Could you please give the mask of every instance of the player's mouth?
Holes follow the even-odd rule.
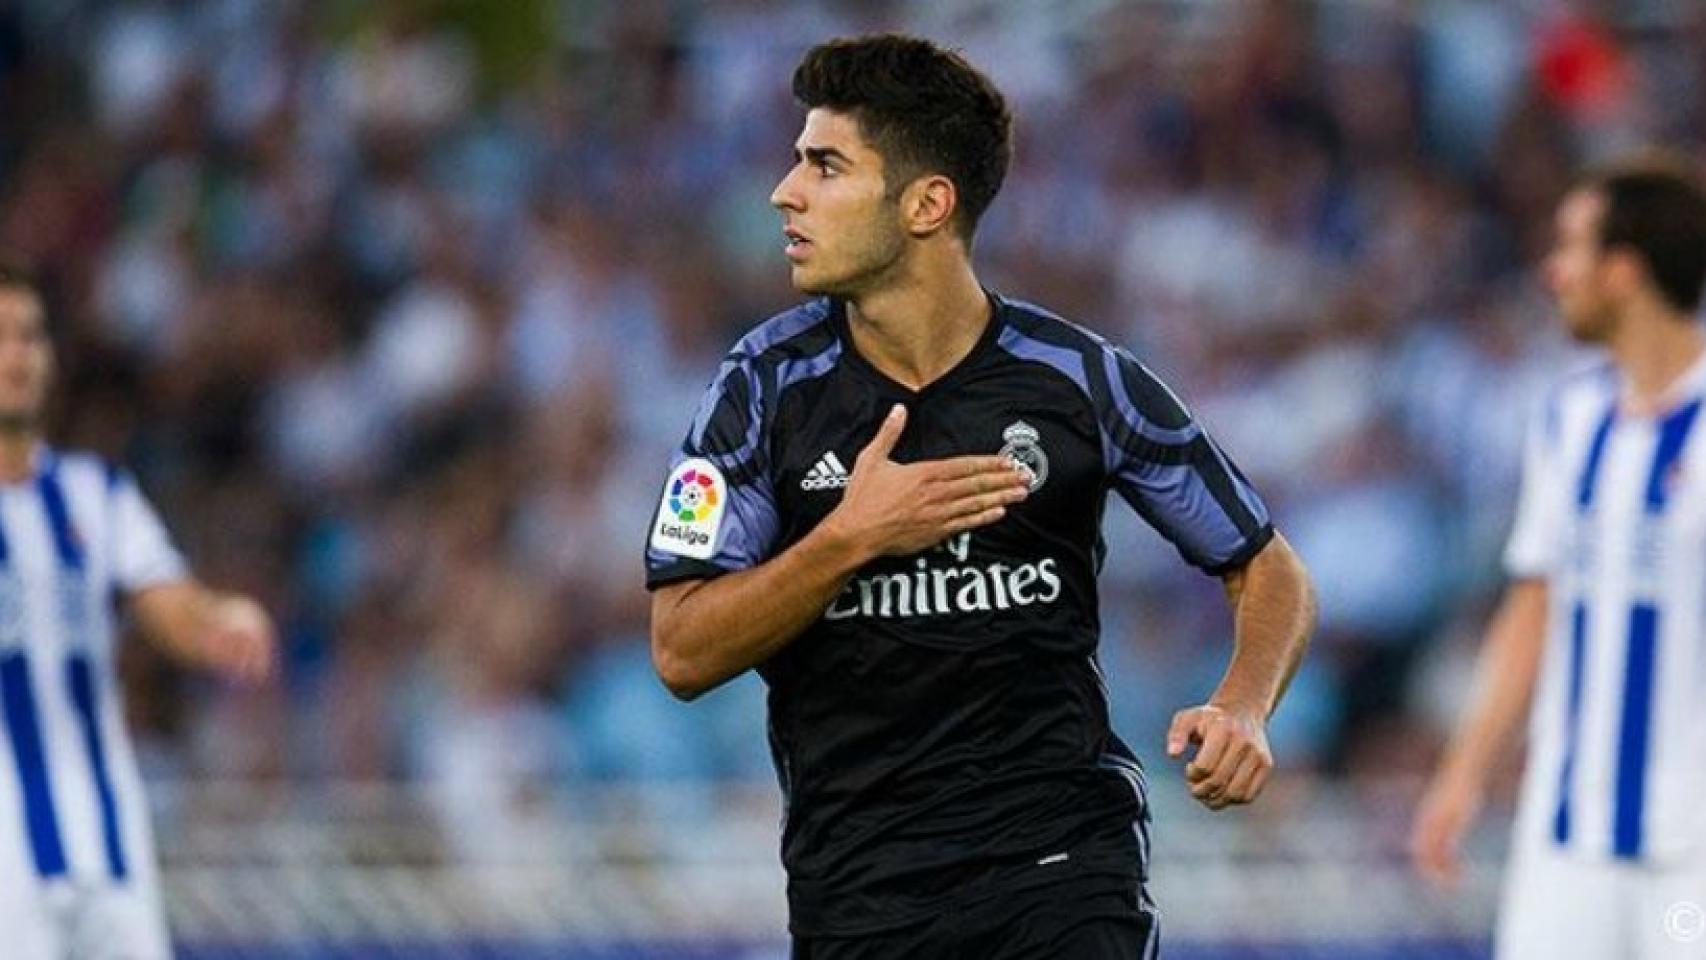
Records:
[[[810,249],[811,241],[803,233],[792,228],[785,228],[783,232],[785,240],[784,252],[790,259],[797,260],[802,259]]]

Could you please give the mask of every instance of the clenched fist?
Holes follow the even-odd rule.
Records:
[[[1252,802],[1260,793],[1274,767],[1265,729],[1266,718],[1260,711],[1208,704],[1180,711],[1173,719],[1168,736],[1168,756],[1176,758],[1183,756],[1188,746],[1196,744],[1198,749],[1185,767],[1185,778],[1193,797],[1212,810]]]
[[[199,657],[204,666],[242,684],[259,686],[272,678],[277,658],[275,630],[271,619],[263,607],[249,598],[238,596],[223,596],[214,600],[208,609],[203,630],[199,638]]]

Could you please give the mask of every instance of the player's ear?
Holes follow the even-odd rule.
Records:
[[[1621,297],[1633,294],[1649,281],[1649,275],[1640,255],[1634,250],[1620,245],[1607,250],[1604,256],[1602,276],[1609,292]]]
[[[957,206],[957,193],[951,179],[939,174],[926,174],[915,179],[902,191],[901,208],[903,219],[909,232],[916,237],[925,237],[949,227]]]

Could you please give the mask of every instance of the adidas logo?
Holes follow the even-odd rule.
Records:
[[[849,473],[833,451],[824,453],[801,481],[801,489],[807,491],[841,489],[846,487],[850,479]]]

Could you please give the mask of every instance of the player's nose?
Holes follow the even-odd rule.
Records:
[[[795,179],[798,166],[788,172],[778,183],[771,193],[770,200],[771,205],[779,210],[798,210],[803,209],[803,203]]]

